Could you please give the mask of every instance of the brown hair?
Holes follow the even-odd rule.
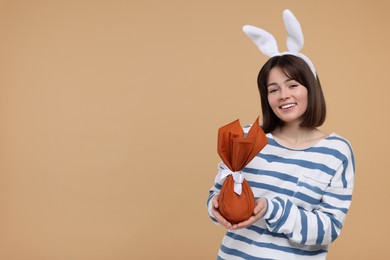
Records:
[[[272,110],[268,102],[268,96],[267,83],[270,71],[275,67],[279,68],[284,72],[286,76],[298,82],[308,90],[308,106],[303,116],[303,120],[300,126],[303,127],[316,127],[320,126],[324,123],[326,116],[326,106],[324,97],[318,75],[315,77],[306,62],[302,59],[293,55],[283,55],[281,56],[275,56],[269,59],[260,70],[257,81],[261,102],[263,121],[263,130],[267,133],[272,131],[279,126],[283,125],[284,122],[277,117]]]

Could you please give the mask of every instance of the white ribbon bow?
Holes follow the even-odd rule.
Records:
[[[242,191],[242,183],[244,179],[243,175],[242,175],[241,171],[235,172],[231,171],[224,163],[220,163],[220,166],[223,170],[218,173],[216,177],[215,182],[219,182],[225,179],[227,176],[232,175],[233,175],[234,185],[234,192],[239,195],[241,195]]]

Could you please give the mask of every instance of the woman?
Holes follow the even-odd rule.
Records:
[[[219,250],[218,259],[325,259],[329,244],[337,238],[341,230],[351,202],[354,182],[354,161],[352,149],[348,141],[335,133],[327,134],[316,128],[323,124],[326,114],[325,102],[318,77],[305,60],[295,55],[284,54],[271,57],[259,72],[258,83],[262,108],[263,129],[268,139],[268,144],[241,172],[252,188],[256,201],[256,205],[252,216],[246,221],[233,225],[224,219],[218,211],[218,196],[222,183],[217,183],[211,188],[208,200],[208,212],[213,221],[222,225],[228,229]],[[249,131],[249,126],[244,128],[245,133]]]

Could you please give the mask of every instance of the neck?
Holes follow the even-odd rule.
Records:
[[[284,125],[278,128],[277,129],[277,134],[285,139],[286,139],[297,142],[300,140],[304,139],[311,130],[312,129],[300,127],[299,125]]]
[[[303,127],[299,126],[299,124],[286,124],[275,129],[272,133],[276,138],[280,140],[287,145],[293,147],[303,147],[308,145],[312,143],[325,136],[325,134],[315,128],[311,128]]]

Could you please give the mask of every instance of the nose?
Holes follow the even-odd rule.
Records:
[[[289,98],[290,96],[288,89],[284,88],[281,88],[280,92],[278,93],[280,94],[279,97],[280,100],[284,100]]]

